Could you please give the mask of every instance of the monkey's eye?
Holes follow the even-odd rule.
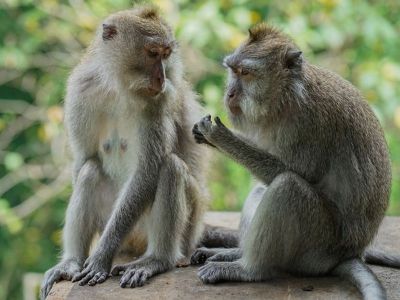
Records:
[[[171,53],[172,52],[170,48],[169,48],[165,49],[165,50],[162,57],[164,59],[168,59],[170,57]]]
[[[231,67],[232,70],[235,75],[240,76],[245,76],[249,74],[250,73],[249,70],[245,69],[240,67],[236,68]]]
[[[231,67],[230,66],[231,71],[236,75],[241,75],[241,72],[239,68]]]

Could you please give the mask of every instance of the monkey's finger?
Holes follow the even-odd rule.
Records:
[[[108,275],[105,273],[103,273],[99,278],[97,281],[97,283],[102,283],[107,279]]]
[[[195,135],[200,135],[204,136],[203,135],[199,129],[198,127],[198,123],[197,125],[196,123],[192,130],[192,133]]]
[[[41,292],[41,299],[45,299],[48,295],[50,292],[53,285],[53,283],[49,284],[48,284],[43,288],[43,292]]]
[[[136,283],[135,276],[132,276],[127,284],[127,287],[128,285],[131,289],[132,288],[136,287]]]
[[[88,273],[84,278],[80,280],[79,285],[82,286],[86,285],[95,275],[95,271],[92,271]]]
[[[55,281],[56,282],[58,283],[59,282],[63,280],[70,280],[70,277],[69,277],[67,272],[62,271],[60,272],[59,272],[57,277]]]
[[[204,117],[200,120],[199,124],[201,125],[204,125],[206,123],[212,123],[211,119],[211,115],[208,115]]]
[[[93,286],[97,284],[95,283],[100,283],[105,281],[106,277],[107,274],[103,272],[99,272],[95,274],[95,275],[88,283],[89,286]],[[100,278],[104,278],[104,280],[100,282]]]
[[[53,272],[45,282],[43,285],[43,286],[41,289],[41,299],[45,299],[49,293],[57,278],[57,274],[56,274]]]
[[[115,276],[120,275],[121,270],[122,271],[125,271],[126,270],[126,266],[124,265],[116,265],[116,267],[115,265],[111,271],[111,275]]]
[[[148,272],[144,270],[137,271],[134,277],[135,282],[135,286],[143,286],[145,282],[146,282],[149,275],[149,273]]]
[[[224,127],[225,127],[225,126],[222,122],[218,116],[214,118],[215,123],[219,126]]]
[[[125,288],[130,281],[133,276],[135,273],[135,269],[131,269],[131,270],[126,271],[122,277],[121,276],[120,285],[122,288]]]
[[[83,265],[83,267],[84,269],[87,268],[88,264],[89,266],[89,259],[90,258],[86,259]]]
[[[75,282],[80,280],[87,275],[90,271],[90,269],[86,268],[84,269],[79,273],[75,275],[72,279],[72,282]]]

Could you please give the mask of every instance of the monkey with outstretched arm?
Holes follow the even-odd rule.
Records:
[[[199,248],[192,256],[192,264],[202,263],[206,259],[208,263],[200,268],[198,275],[203,282],[210,283],[221,281],[257,281],[270,279],[285,274],[307,275],[311,276],[333,274],[347,278],[357,286],[365,299],[386,299],[386,293],[382,285],[362,259],[365,254],[367,261],[400,267],[400,258],[375,252],[364,252],[374,237],[383,218],[388,204],[391,182],[391,170],[387,145],[380,124],[371,109],[355,87],[337,75],[308,63],[296,45],[285,35],[270,26],[261,24],[251,29],[249,38],[223,61],[229,71],[225,99],[229,117],[239,133],[231,132],[217,116],[213,122],[209,115],[194,125],[193,132],[196,142],[208,144],[245,167],[260,181],[249,195],[243,208],[238,246],[234,248],[224,249]],[[206,236],[221,238],[221,247],[225,238],[214,230]],[[234,244],[235,234],[226,233],[230,244]]]

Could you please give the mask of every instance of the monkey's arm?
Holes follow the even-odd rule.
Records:
[[[265,184],[270,184],[273,179],[279,174],[289,170],[288,168],[281,160],[267,152],[257,148],[236,135],[230,130],[224,126],[218,117],[215,118],[215,126],[211,120],[211,116],[206,116],[199,122],[194,125],[193,131],[196,141],[202,143],[201,139],[203,139],[216,148],[244,166]]]
[[[90,284],[91,285],[105,281],[111,268],[112,260],[123,239],[135,224],[146,208],[151,204],[154,199],[156,191],[162,159],[161,155],[157,155],[162,153],[160,142],[155,142],[153,138],[142,139],[146,142],[141,151],[144,155],[139,160],[139,164],[135,173],[125,185],[117,201],[117,205],[110,218],[95,250],[86,261],[84,265],[84,270],[78,275],[74,277],[72,281],[76,281],[80,280],[80,285]],[[154,137],[154,133],[147,132],[146,135]],[[156,134],[158,140],[161,140],[160,135]]]

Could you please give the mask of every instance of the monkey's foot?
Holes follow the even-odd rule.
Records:
[[[200,268],[198,272],[199,278],[205,283],[214,283],[222,281],[254,281],[255,279],[250,276],[238,262],[210,262]]]
[[[178,268],[184,268],[190,266],[191,262],[189,258],[188,257],[184,257],[180,259],[176,262],[175,266]]]
[[[45,273],[43,282],[41,288],[40,295],[40,299],[45,299],[49,293],[54,283],[58,282],[62,280],[70,280],[76,275],[80,273],[81,267],[81,263],[74,259],[68,259],[61,262],[49,270]]]
[[[202,247],[195,250],[191,257],[191,264],[194,265],[204,264],[207,259],[217,254],[218,252],[218,250],[214,248],[215,249],[211,248]]]
[[[97,255],[95,253],[85,261],[84,268],[80,273],[76,275],[72,278],[72,282],[79,281],[79,285],[82,286],[87,284],[91,286],[102,283],[108,278],[111,265],[111,263],[106,260],[102,260],[101,255]]]
[[[240,248],[207,248],[203,247],[195,250],[191,257],[191,264],[193,265],[204,264],[205,262],[218,261],[222,261],[231,262],[241,258],[242,254]]]
[[[143,286],[146,281],[151,277],[156,274],[164,272],[171,268],[170,263],[151,257],[147,257],[145,258],[141,258],[133,262],[121,265],[117,265],[112,269],[111,274],[114,276],[119,275],[122,271],[123,275],[120,280],[120,286],[123,288],[128,287],[133,288]]]
[[[207,258],[206,262],[219,262],[217,261],[224,262],[232,262],[241,258],[242,254],[240,248],[232,248],[230,249],[223,249],[214,255],[208,258]]]

